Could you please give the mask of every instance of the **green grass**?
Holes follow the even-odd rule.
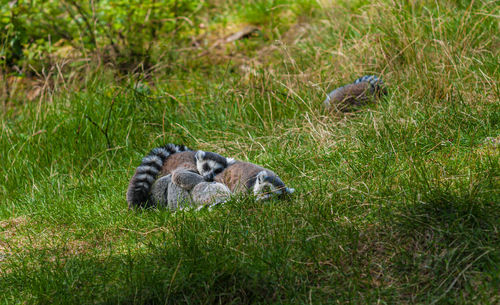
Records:
[[[228,4],[219,17],[262,25],[264,36],[237,42],[219,52],[179,51],[168,67],[146,75],[132,74],[119,78],[103,67],[83,76],[69,88],[62,86],[37,101],[13,101],[2,108],[0,137],[0,303],[7,304],[246,304],[250,303],[315,304],[355,303],[488,304],[499,302],[500,272],[500,170],[498,146],[484,144],[485,138],[500,136],[498,6],[493,2],[422,2],[402,5],[388,1],[377,4],[361,1],[335,3],[301,1],[293,5],[294,15],[282,23],[277,15],[289,16],[286,8],[269,9],[287,1],[255,1],[246,9],[240,4]],[[174,213],[164,210],[129,211],[124,197],[128,182],[140,160],[151,148],[171,141],[260,164],[274,170],[296,193],[287,201],[256,202],[248,198],[238,198],[212,211]],[[349,114],[328,114],[319,109],[325,92],[367,73],[382,74],[390,93],[375,104],[366,105]]]

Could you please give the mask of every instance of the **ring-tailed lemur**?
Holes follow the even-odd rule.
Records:
[[[198,206],[200,209],[206,206],[211,207],[227,201],[232,194],[226,185],[216,182],[206,182],[201,175],[192,171],[183,169],[177,169],[171,174],[162,177],[156,180],[152,186],[150,196],[153,204],[167,207],[174,210]]]
[[[325,108],[330,109],[333,107],[341,111],[348,110],[350,106],[354,106],[363,104],[380,95],[387,93],[382,80],[378,77],[374,75],[366,75],[355,80],[353,83],[345,85],[334,90],[329,93],[323,104]]]
[[[212,181],[216,174],[221,172],[225,168],[233,161],[215,153],[200,151],[195,152],[183,145],[167,144],[167,145],[153,149],[142,161],[130,181],[126,196],[129,208],[137,206],[148,205],[150,190],[152,185],[158,177],[161,177],[172,173],[175,169],[182,168],[196,172],[208,181]]]
[[[252,163],[239,161],[235,161],[219,174],[215,176],[215,181],[227,185],[232,193],[238,193],[250,191],[259,200],[270,198],[272,195],[276,194],[281,197],[294,192],[294,188],[287,188],[281,179],[272,171]]]

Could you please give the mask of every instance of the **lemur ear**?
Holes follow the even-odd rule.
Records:
[[[196,160],[200,161],[204,159],[205,157],[205,152],[200,150],[198,150],[195,155]]]
[[[262,171],[258,173],[256,178],[259,183],[263,183],[265,179],[266,177],[267,179],[267,173],[266,171]]]

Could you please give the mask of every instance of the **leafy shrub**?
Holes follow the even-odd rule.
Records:
[[[187,16],[191,15],[203,6],[203,2],[190,0],[110,0],[94,1],[58,0],[41,1],[15,0],[0,8],[0,40],[2,41],[1,58],[8,67],[27,65],[44,65],[39,59],[46,59],[54,50],[54,46],[69,45],[83,53],[96,52],[106,61],[112,61],[120,65],[137,64],[141,63],[150,64],[153,42],[164,39],[169,34],[175,34],[186,28],[193,28],[194,24]]]

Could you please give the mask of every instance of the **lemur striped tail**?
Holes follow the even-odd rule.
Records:
[[[363,82],[369,82],[375,92],[384,91],[384,82],[378,76],[374,75],[365,75],[355,80],[354,83],[355,84]]]
[[[190,151],[192,150],[183,145],[169,144],[164,145],[164,146],[152,149],[142,160],[130,182],[126,196],[129,207],[130,208],[147,204],[149,196],[149,192],[152,185],[156,179],[158,174],[161,170],[166,160],[169,156],[182,151]]]

